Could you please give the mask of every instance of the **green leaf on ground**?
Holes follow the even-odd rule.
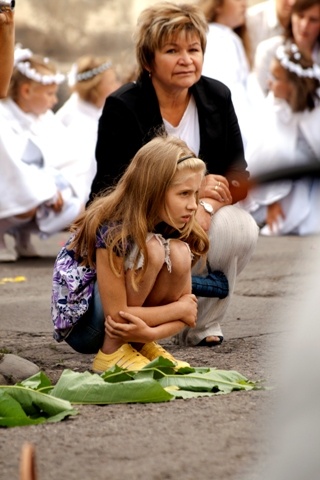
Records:
[[[12,386],[0,386],[0,426],[19,426],[49,422],[56,422],[60,421],[66,417],[71,415],[75,415],[77,412],[68,401],[53,397],[45,393],[39,392],[30,388],[18,385]]]
[[[129,371],[116,366],[99,375],[87,371],[82,373],[77,372],[67,369],[63,371],[57,383],[53,386],[47,376],[41,372],[13,386],[0,386],[0,427],[10,427],[37,424],[47,422],[57,422],[67,417],[78,413],[71,404],[111,404],[165,402],[174,400],[226,394],[236,390],[252,390],[265,389],[260,382],[252,382],[236,371],[218,370],[214,368],[190,367],[175,371],[174,364],[167,359],[160,357],[137,372]]]
[[[155,380],[151,378],[120,381],[116,383],[110,383],[104,380],[101,376],[87,372],[81,373],[65,370],[62,374],[55,387],[51,392],[52,396],[65,399],[75,404],[105,404],[128,403],[139,403],[162,402],[171,400],[174,397],[169,393]]]
[[[163,387],[167,387],[171,385],[175,385],[181,390],[197,392],[210,392],[229,393],[234,390],[248,390],[257,389],[257,383],[249,381],[246,377],[235,371],[230,371],[213,369],[208,369],[208,371],[202,371],[204,370],[195,368],[193,373],[182,375],[167,375],[160,379],[159,382]]]

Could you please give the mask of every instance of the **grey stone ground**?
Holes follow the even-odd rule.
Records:
[[[234,299],[224,325],[225,342],[218,348],[181,348],[167,342],[165,346],[179,358],[187,360],[192,364],[237,370],[252,380],[264,379],[265,384],[275,386],[273,390],[245,392],[234,392],[228,395],[159,404],[98,406],[81,406],[79,415],[61,423],[0,430],[0,480],[18,478],[19,459],[22,445],[27,440],[36,445],[39,480],[63,479],[114,480],[147,478],[151,480],[178,479],[261,480],[269,454],[268,425],[273,422],[274,405],[277,400],[277,382],[283,354],[287,348],[291,330],[291,313],[301,305],[311,272],[315,270],[315,257],[319,255],[319,239],[315,237],[302,238],[296,237],[268,238],[260,237],[255,255],[247,268],[239,277]],[[83,371],[91,367],[92,356],[79,355],[64,344],[58,344],[53,341],[49,310],[52,266],[56,254],[66,236],[62,234],[45,241],[34,240],[42,257],[37,260],[22,260],[10,265],[0,265],[0,351],[20,356],[36,364],[55,381],[65,367]],[[5,278],[13,278],[24,275],[25,282],[1,282]]]

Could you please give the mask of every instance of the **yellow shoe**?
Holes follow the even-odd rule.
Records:
[[[179,368],[190,367],[190,364],[184,361],[178,360],[176,359],[167,351],[160,345],[155,342],[151,342],[146,344],[145,344],[140,351],[140,355],[141,354],[145,357],[151,361],[161,356],[171,361],[176,364],[176,368],[181,369]]]
[[[136,371],[140,370],[145,366],[151,362],[141,354],[130,345],[128,344],[124,344],[115,352],[111,354],[106,354],[99,350],[93,362],[92,370],[96,373],[101,373],[107,370],[116,365],[125,369],[132,371]]]

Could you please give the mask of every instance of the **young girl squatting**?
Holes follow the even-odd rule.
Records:
[[[168,136],[158,136],[139,149],[116,186],[94,200],[71,228],[72,236],[59,253],[54,266],[52,301],[52,317],[54,325],[54,338],[58,341],[64,340],[74,349],[82,353],[95,353],[92,370],[96,372],[102,372],[116,365],[131,370],[139,370],[155,358],[162,356],[175,362],[178,368],[189,366],[187,362],[179,361],[154,341],[176,334],[187,326],[192,327],[196,326],[197,310],[197,298],[191,292],[191,268],[208,250],[209,244],[207,236],[194,217],[198,206],[198,192],[206,170],[205,163],[194,155],[182,140]]]

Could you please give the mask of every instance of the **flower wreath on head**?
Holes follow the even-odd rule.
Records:
[[[14,52],[14,67],[22,74],[31,80],[44,85],[48,85],[55,84],[59,85],[65,81],[65,75],[60,73],[52,74],[42,74],[35,70],[27,60],[31,58],[33,54],[31,50],[26,48],[21,48],[21,46],[17,45]],[[44,58],[44,63],[49,62],[49,58]]]
[[[77,82],[85,81],[90,79],[99,74],[102,73],[112,67],[112,63],[111,61],[107,61],[105,62],[99,66],[89,70],[79,73],[78,72],[78,68],[77,64],[73,64],[70,71],[68,75],[68,83],[70,87],[74,86]]]
[[[293,43],[289,45],[280,45],[277,49],[276,53],[276,57],[284,68],[300,77],[307,78],[316,79],[320,81],[320,66],[314,62],[312,67],[305,68],[299,63],[290,60],[291,54],[295,60],[299,61],[302,55],[298,48],[296,44]]]

